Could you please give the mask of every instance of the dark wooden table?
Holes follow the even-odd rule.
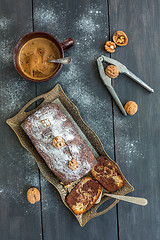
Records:
[[[11,0],[1,1],[0,14],[0,88],[1,92],[0,99],[1,104],[0,109],[1,122],[0,127],[1,138],[0,143],[1,148],[0,187],[0,240],[26,240],[30,239],[39,240],[52,240],[88,239],[97,240],[101,239],[140,240],[160,240],[160,162],[159,158],[160,150],[160,82],[159,78],[160,72],[160,5],[158,0],[151,1],[99,0],[79,0],[75,1],[71,0],[34,0],[30,1],[20,0],[15,1]],[[56,189],[42,177],[38,169],[34,159],[20,144],[14,132],[6,125],[5,120],[13,116],[31,99],[52,89],[56,83],[60,83],[68,97],[76,104],[84,120],[97,134],[100,138],[108,155],[118,163],[129,182],[134,186],[135,190],[130,195],[148,198],[148,205],[143,207],[127,203],[121,202],[109,212],[88,222],[85,227],[81,228],[72,213],[64,206]],[[64,66],[59,74],[53,79],[47,82],[35,84],[20,77],[14,68],[12,60],[12,53],[15,45],[19,38],[32,31],[43,31],[48,32],[62,41],[66,38],[71,37],[75,39],[75,46],[64,54],[74,59],[70,66]],[[122,75],[112,82],[123,104],[130,99],[138,103],[139,109],[138,113],[132,117],[124,117],[114,103],[99,76],[95,59],[102,54],[112,57],[120,61],[138,76],[155,89],[155,93],[151,94],[125,76]],[[117,47],[116,52],[110,56],[104,49],[105,41],[110,40],[113,33],[118,30],[122,30],[128,34],[129,42],[126,47]],[[32,186],[37,187],[41,193],[41,201],[34,205],[29,204],[26,199],[26,190]]]

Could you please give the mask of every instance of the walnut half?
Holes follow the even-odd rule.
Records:
[[[113,37],[113,41],[119,46],[123,46],[127,45],[128,41],[128,38],[126,34],[122,31],[118,31],[114,33]]]
[[[105,49],[106,51],[111,53],[115,52],[116,44],[114,42],[108,41],[107,41],[105,45]]]
[[[60,149],[65,146],[65,141],[62,137],[58,136],[56,137],[52,140],[52,144],[55,148]]]
[[[76,160],[72,159],[73,160],[69,161],[68,166],[70,168],[73,170],[77,170],[76,169],[78,166],[78,162],[77,164]]]

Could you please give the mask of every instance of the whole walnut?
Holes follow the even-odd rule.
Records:
[[[106,75],[111,78],[115,78],[118,77],[119,73],[118,68],[114,65],[108,65],[106,69],[105,70]]]
[[[134,115],[138,110],[138,105],[133,101],[129,101],[125,104],[124,108],[127,114],[132,115]]]
[[[56,137],[52,140],[52,144],[55,148],[60,149],[65,146],[65,141],[62,137],[58,136]]]
[[[29,189],[28,188],[27,195],[27,199],[31,204],[35,204],[36,202],[40,201],[40,193],[38,189],[34,187]]]

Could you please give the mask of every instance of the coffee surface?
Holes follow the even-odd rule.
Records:
[[[33,38],[35,39],[30,40],[24,44],[20,51],[19,56],[19,64],[22,71],[25,75],[33,79],[41,80],[49,77],[56,72],[59,66],[59,64],[53,63],[49,63],[48,60],[54,59],[61,58],[61,54],[57,46],[51,41],[47,39],[43,38]]]

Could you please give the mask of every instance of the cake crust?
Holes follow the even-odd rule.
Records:
[[[50,169],[58,178],[62,182],[66,185],[71,183],[79,179],[85,175],[94,167],[97,162],[90,149],[84,141],[76,130],[71,122],[67,117],[61,110],[57,104],[53,103],[48,103],[27,118],[24,123],[24,129],[27,134],[35,147],[37,151],[44,160]],[[69,163],[73,158],[77,163],[77,167],[73,169],[69,168]]]

